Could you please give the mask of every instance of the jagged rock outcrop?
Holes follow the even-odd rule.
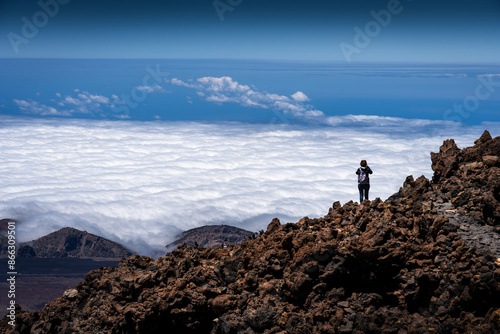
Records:
[[[475,146],[459,150],[453,140],[446,140],[439,153],[432,153],[431,156],[434,173],[433,181],[437,184],[436,191],[444,201],[450,201],[456,209],[460,209],[461,213],[470,217],[479,223],[500,227],[500,208],[498,204],[500,200],[500,137],[492,138],[488,131],[485,131],[481,137],[475,141]]]
[[[30,242],[20,244],[18,250],[18,257],[22,257],[54,258],[66,257],[83,258],[100,258],[119,259],[132,255],[131,252],[119,244],[98,236],[72,228],[66,227],[41,238]]]
[[[386,201],[378,199],[361,203],[334,203],[325,217],[313,219],[304,218],[297,223],[282,224],[275,219],[261,237],[226,248],[198,249],[182,246],[156,261],[144,256],[134,256],[124,260],[117,266],[90,272],[83,282],[46,306],[42,312],[24,313],[18,309],[16,332],[24,333],[185,333],[498,333],[500,329],[500,261],[486,248],[474,248],[459,235],[460,227],[456,217],[466,216],[473,223],[487,226],[498,225],[498,146],[499,139],[484,134],[474,147],[460,150],[450,141],[445,142],[439,153],[431,155],[435,174],[432,182],[424,177],[408,177],[399,192]],[[444,215],[450,210],[454,211],[453,216]],[[5,318],[2,325],[7,328]]]
[[[221,245],[225,242],[236,245],[242,242],[248,238],[254,235],[254,233],[246,230],[231,226],[225,225],[209,225],[191,229],[182,233],[176,241],[166,246],[169,249],[179,245],[185,244],[190,247],[194,247],[196,244],[200,247],[216,247]]]

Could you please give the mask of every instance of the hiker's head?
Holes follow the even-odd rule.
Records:
[[[360,165],[362,167],[366,167],[367,165],[367,161],[365,160],[361,160]]]

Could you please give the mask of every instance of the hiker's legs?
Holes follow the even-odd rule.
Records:
[[[364,188],[365,193],[364,194],[364,199],[367,200],[369,199],[368,193],[369,195],[370,184],[366,184]]]
[[[363,200],[363,198],[366,200],[368,200],[368,196],[370,185],[368,184],[358,184],[358,186],[360,197],[360,204]]]

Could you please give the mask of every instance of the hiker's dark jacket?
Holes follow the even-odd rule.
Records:
[[[369,166],[365,166],[367,167],[361,167],[357,169],[356,173],[358,176],[358,183],[361,183],[360,177],[361,175],[361,171],[364,170],[366,174],[367,178],[366,182],[362,183],[365,184],[369,184],[369,174],[371,174],[373,173]]]

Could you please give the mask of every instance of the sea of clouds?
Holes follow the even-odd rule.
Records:
[[[318,217],[325,215],[334,201],[359,201],[355,172],[361,159],[366,159],[374,172],[371,178],[371,198],[379,197],[385,199],[399,189],[407,175],[432,177],[430,151],[437,152],[444,139],[454,138],[460,147],[471,146],[486,128],[494,135],[500,135],[500,124],[492,123],[474,127],[465,127],[441,121],[410,120],[372,116],[346,116],[330,118],[330,126],[316,125],[172,122],[100,121],[96,120],[16,118],[0,117],[0,150],[2,157],[0,168],[0,218],[18,219],[17,234],[19,242],[35,239],[66,226],[88,231],[121,243],[137,253],[159,256],[181,231],[209,224],[230,224],[253,231],[264,229],[274,216],[283,222],[295,222],[303,216]]]

